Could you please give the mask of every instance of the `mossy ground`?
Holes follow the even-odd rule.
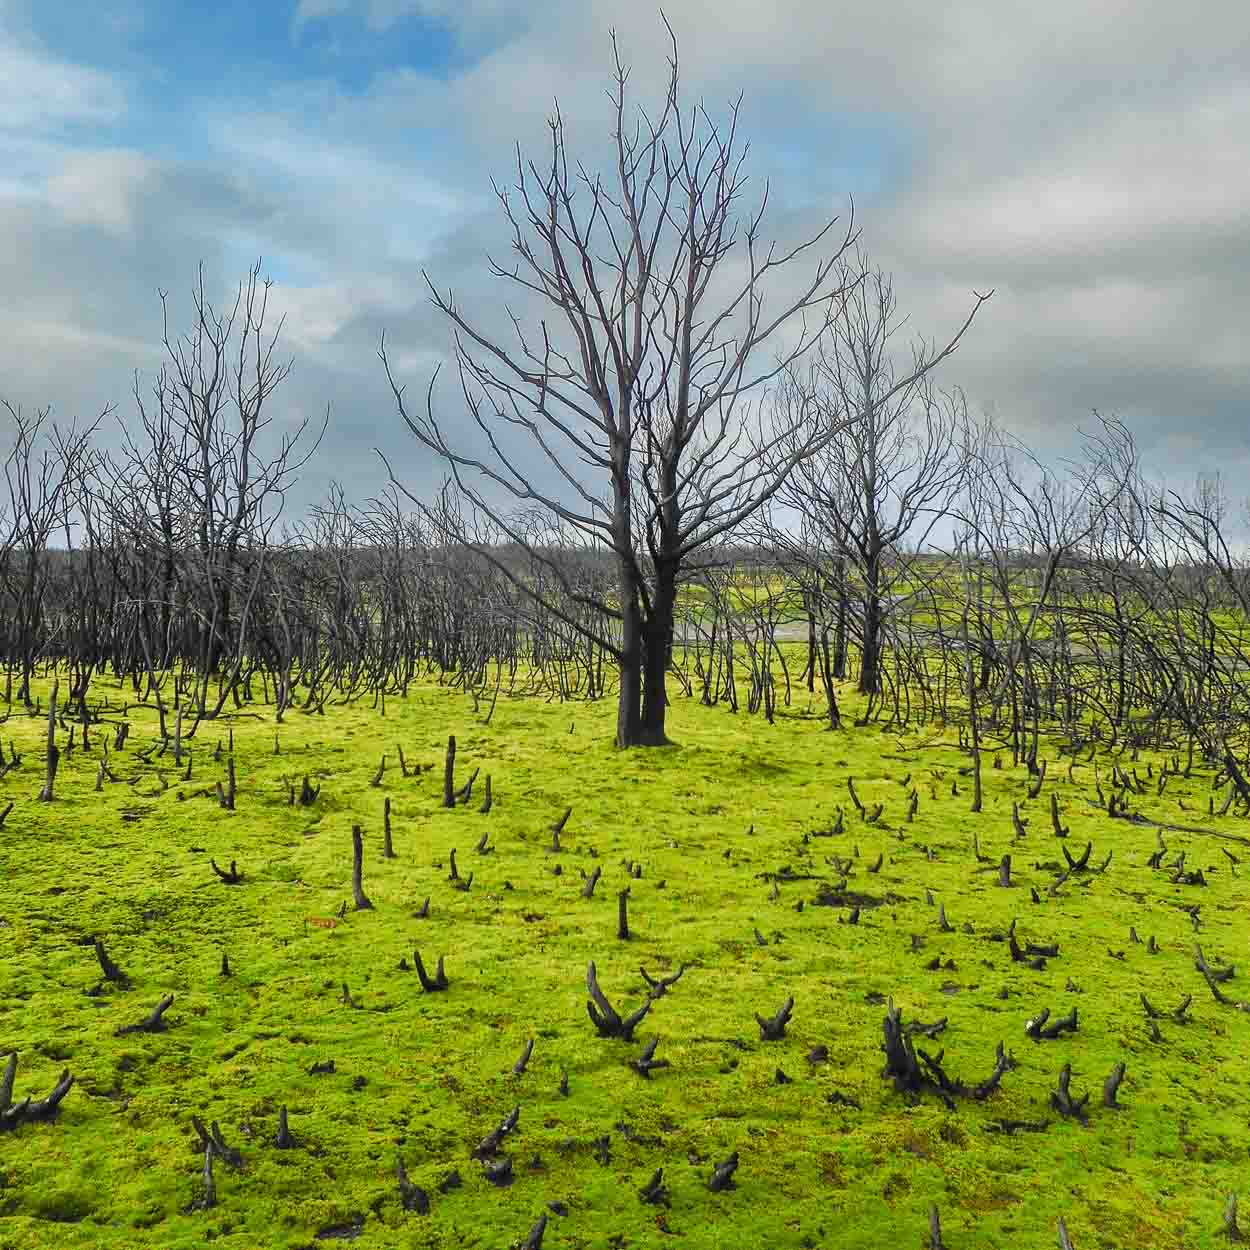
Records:
[[[226,724],[204,724],[192,745],[193,780],[181,781],[167,754],[145,766],[134,753],[153,740],[153,712],[131,707],[131,746],[111,759],[120,781],[93,792],[100,747],[63,758],[54,803],[38,804],[44,722],[16,711],[2,731],[26,758],[0,782],[0,802],[17,801],[0,833],[0,1049],[20,1052],[16,1094],[43,1096],[66,1065],[78,1078],[57,1119],[0,1136],[0,1244],[8,1250],[78,1247],[309,1247],[319,1232],[361,1219],[356,1247],[510,1247],[553,1200],[547,1247],[918,1247],[934,1202],[951,1248],[1052,1247],[1060,1214],[1079,1249],[1217,1246],[1224,1199],[1250,1176],[1250,1015],[1214,1002],[1193,965],[1194,928],[1180,904],[1200,903],[1207,958],[1244,958],[1250,861],[1237,878],[1212,835],[1166,834],[1210,885],[1181,887],[1145,865],[1156,835],[1092,807],[1093,766],[1052,765],[1038,800],[1026,801],[1026,771],[986,768],[985,812],[971,816],[966,754],[933,728],[901,737],[871,728],[831,733],[798,705],[773,725],[678,698],[670,715],[676,750],[615,752],[613,706],[501,700],[488,726],[463,697],[432,684],[378,711],[359,703],[316,718],[292,712],[275,732],[271,709],[234,721],[237,810],[191,794],[225,776],[211,750]],[[908,1020],[947,1016],[946,1069],[973,1083],[989,1074],[1000,1038],[1019,1061],[990,1100],[949,1111],[929,1094],[912,1106],[881,1078],[881,995],[892,995]],[[626,1044],[596,1037],[584,1009],[587,960],[616,1006],[639,1005],[651,975],[692,965]],[[1146,816],[1237,833],[1238,821],[1205,816],[1212,773],[1199,769],[1133,801]],[[201,1186],[191,1115],[218,1122],[245,1159],[240,1172],[217,1166],[218,1207],[187,1213]],[[1034,865],[1063,859],[1049,825],[1049,793],[1057,791],[1074,851],[1093,839],[1095,864],[1113,850],[1111,866],[1046,895],[1055,874]],[[476,765],[493,777],[494,810],[441,808],[441,761],[448,732],[458,735],[460,780]],[[470,1157],[471,1148],[518,1102],[514,1184],[495,1189]],[[850,888],[884,901],[849,926],[846,911],[813,900],[858,847]],[[1047,1094],[1067,1061],[1076,1091],[1092,1090],[1088,1128],[1053,1115]],[[1012,963],[1000,936],[1014,917],[1022,937],[1061,945],[1042,972]],[[1023,1023],[1044,1006],[1057,1017],[1078,1006],[1079,1032],[1035,1045]],[[428,1217],[403,1212],[394,1176],[396,1152],[433,1200]],[[364,887],[376,910],[350,909],[351,824],[365,827]],[[1162,1042],[1149,1041],[1139,992],[1165,1010],[1194,993],[1188,1022],[1161,1021]],[[409,970],[415,947],[430,965],[445,954],[450,991],[426,996]],[[789,994],[797,1003],[785,1040],[762,1043],[752,1013],[771,1014]],[[1016,885],[1006,890],[971,855],[974,830],[986,856],[1012,853]],[[89,939],[98,934],[133,984],[103,987]],[[644,1081],[625,1064],[654,1036],[671,1067]],[[715,1195],[705,1185],[714,1165],[735,1149],[742,1156],[735,1189]],[[165,1033],[115,1036],[172,993]],[[1118,1060],[1128,1065],[1119,1112],[1101,1108],[1101,1083]],[[672,1208],[644,1206],[636,1190],[662,1165]],[[322,784],[314,806],[288,806],[285,778]],[[879,824],[862,824],[847,800],[848,776],[866,804],[885,803]],[[616,938],[616,891],[629,883],[632,941]],[[382,805],[390,796],[397,859],[381,858]],[[272,1143],[282,1104],[300,1148],[281,1152]],[[803,833],[829,827],[839,806],[848,810],[844,834],[804,842]],[[993,1133],[1000,1120],[1051,1121],[1045,1132]],[[550,852],[550,825],[572,805],[562,854]],[[221,884],[208,860],[239,862],[243,884]],[[450,847],[473,887],[462,893],[447,882]],[[940,933],[925,890],[943,903],[956,931]],[[120,711],[126,693],[99,681],[91,693]],[[431,770],[403,779],[394,747]],[[594,899],[583,900],[581,872],[604,869]],[[1012,835],[1011,801],[1031,820],[1023,842]],[[772,885],[760,876],[785,866],[808,879]],[[915,821],[906,822],[907,774],[921,792]],[[528,1038],[536,1041],[527,1073],[510,1072]],[[465,1183],[444,1195],[437,1185],[454,1168]],[[379,787],[369,785],[383,751],[389,766]],[[1162,950],[1129,944],[1130,925]],[[597,1160],[594,1142],[607,1134],[611,1161]],[[643,878],[628,881],[624,860],[641,862]],[[813,1046],[828,1046],[828,1062],[808,1064]]]

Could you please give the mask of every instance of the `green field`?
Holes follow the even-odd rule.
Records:
[[[1026,770],[985,766],[985,811],[970,814],[969,755],[933,727],[901,738],[872,727],[826,732],[820,707],[797,702],[772,725],[678,698],[669,715],[676,750],[615,752],[613,705],[501,699],[488,726],[466,698],[431,684],[379,712],[361,704],[273,723],[272,709],[199,728],[187,780],[167,752],[142,762],[156,731],[156,714],[100,679],[90,689],[102,720],[133,725],[101,793],[94,790],[106,723],[62,759],[54,802],[38,804],[45,721],[15,709],[0,733],[23,757],[0,781],[0,805],[15,802],[0,831],[0,1050],[19,1053],[13,1100],[45,1096],[65,1067],[75,1078],[56,1118],[0,1134],[0,1245],[6,1250],[73,1247],[311,1247],[349,1236],[356,1247],[513,1247],[547,1210],[546,1247],[908,1247],[928,1245],[928,1208],[936,1203],[950,1250],[1053,1248],[1061,1215],[1077,1250],[1221,1246],[1224,1203],[1250,1176],[1250,1014],[1240,1009],[1250,872],[1234,818],[1207,815],[1215,771],[1199,765],[1157,787],[1164,756],[1116,757],[1143,782],[1132,812],[1204,832],[1165,832],[1165,866],[1151,869],[1157,829],[1108,816],[1094,789],[1110,785],[1111,757],[1069,765],[1049,743],[1047,778],[1031,801]],[[908,1021],[949,1023],[925,1048],[969,1086],[989,1077],[1000,1040],[1015,1062],[985,1101],[902,1095],[883,1077],[882,1026],[890,996]],[[586,1011],[587,962],[622,1013],[644,1003],[646,982],[689,966],[625,1042],[597,1036]],[[197,1210],[204,1157],[191,1118],[216,1123],[243,1166],[214,1162],[217,1206]],[[514,1163],[512,1184],[491,1184],[472,1151],[518,1105],[519,1123],[497,1148]],[[469,804],[442,808],[442,756],[449,732],[458,737],[457,785],[482,769]],[[1090,1091],[1087,1126],[1055,1113],[1049,1097],[1066,1062],[1075,1095]],[[1040,970],[1012,960],[1005,934],[1014,919],[1020,941],[1060,947]],[[1219,1004],[1194,966],[1196,940],[1210,962],[1238,964]],[[1077,1008],[1077,1031],[1034,1042],[1024,1024],[1046,1007],[1054,1020]],[[365,912],[352,908],[352,824],[363,826]],[[424,994],[412,969],[414,949],[431,969],[445,955],[448,990]],[[216,802],[231,726],[238,788],[233,812]],[[791,995],[795,1012],[780,1041],[763,1041],[754,1015],[772,1016]],[[428,1215],[403,1209],[396,1158],[429,1197]],[[1050,893],[1067,849],[1077,856],[1092,841],[1091,867]],[[117,1035],[172,993],[163,1031]],[[666,1066],[645,1079],[628,1065],[653,1038]],[[1118,1061],[1127,1065],[1117,1110],[1103,1106],[1103,1082]],[[105,981],[91,944],[98,936],[129,985]],[[660,1167],[670,1204],[646,1204],[637,1192]],[[713,1168],[738,1151],[733,1187],[710,1191]],[[383,803],[390,798],[396,859],[382,858]],[[618,892],[628,884],[630,941],[617,938]],[[847,779],[881,816],[870,825],[851,806]],[[321,793],[309,807],[287,802],[306,774]],[[1179,853],[1207,885],[1171,883]],[[1050,830],[1051,793],[1072,833],[1062,842]],[[239,865],[241,883],[223,884],[208,861]],[[296,1148],[273,1144],[283,1105]],[[998,860],[1012,854],[1012,886],[997,885]],[[550,827],[572,807],[557,854]],[[469,887],[448,881],[452,848]],[[1161,1014],[1152,1041],[1141,995]],[[534,1052],[522,1076],[511,1071],[531,1038]],[[1013,832],[1012,801],[1029,823],[1022,839]],[[424,771],[403,777],[396,747]],[[494,808],[479,811],[488,773]],[[603,871],[591,899],[583,875]]]

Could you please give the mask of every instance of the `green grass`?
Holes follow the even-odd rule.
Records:
[[[357,705],[318,718],[289,713],[275,757],[272,709],[234,723],[239,798],[233,813],[194,793],[226,775],[210,754],[224,726],[204,725],[192,747],[193,779],[181,781],[167,754],[145,766],[134,754],[153,739],[155,714],[131,707],[131,745],[110,760],[121,781],[93,793],[103,731],[62,761],[55,803],[38,805],[44,721],[16,713],[1,731],[26,757],[0,784],[16,804],[0,832],[0,1049],[20,1052],[15,1096],[46,1094],[65,1065],[77,1076],[58,1118],[0,1136],[0,1247],[309,1247],[318,1231],[364,1217],[356,1247],[513,1246],[554,1200],[546,1247],[908,1247],[922,1244],[929,1204],[937,1203],[950,1247],[1052,1247],[1061,1214],[1077,1247],[1216,1247],[1225,1195],[1246,1184],[1250,1015],[1214,1002],[1193,966],[1194,930],[1179,904],[1201,903],[1205,954],[1237,962],[1247,947],[1246,877],[1233,877],[1215,836],[1166,833],[1169,850],[1207,873],[1208,888],[1178,886],[1145,865],[1156,835],[1091,807],[1093,766],[1080,764],[1071,785],[1053,751],[1040,798],[1027,801],[1025,771],[987,768],[985,812],[969,814],[968,756],[930,730],[904,739],[870,728],[831,733],[798,705],[774,725],[678,699],[670,716],[676,751],[614,752],[612,706],[501,700],[488,727],[464,698],[432,685],[378,713]],[[1018,1060],[993,1098],[949,1111],[931,1094],[912,1105],[881,1078],[883,994],[912,1019],[948,1018],[945,1067],[971,1083],[989,1075],[999,1039]],[[691,967],[640,1026],[635,1046],[597,1037],[585,1012],[587,960],[618,1008],[643,1002],[642,976]],[[1212,774],[1198,771],[1132,801],[1144,815],[1230,833],[1240,822],[1205,816]],[[217,1122],[245,1159],[241,1172],[216,1163],[217,1208],[187,1212],[201,1185],[192,1115]],[[441,761],[448,732],[458,735],[458,779],[478,765],[492,776],[496,806],[441,809]],[[1092,838],[1095,863],[1114,850],[1111,866],[1046,895],[1062,845],[1050,834],[1050,792],[1057,792],[1074,853]],[[493,1188],[470,1151],[518,1103],[514,1185]],[[849,887],[876,900],[849,926],[845,909],[814,905],[835,854],[855,859]],[[1077,1092],[1092,1091],[1088,1128],[1051,1113],[1047,1095],[1066,1061]],[[1001,935],[1014,917],[1022,937],[1061,945],[1042,972],[1011,962]],[[1034,1044],[1023,1026],[1043,1006],[1059,1017],[1077,1005],[1079,1032]],[[428,1217],[402,1211],[394,1175],[396,1152],[432,1200]],[[1162,1043],[1148,1041],[1139,992],[1163,1010],[1194,993],[1188,1023],[1161,1021]],[[364,825],[366,913],[351,910],[351,824]],[[450,991],[424,996],[409,965],[416,947],[429,965],[445,954]],[[792,993],[795,1015],[782,1042],[762,1042],[752,1013],[770,1015]],[[987,857],[1012,853],[1017,886],[1003,890],[970,850],[974,830]],[[653,1036],[671,1067],[644,1081],[626,1065]],[[104,985],[88,939],[100,936],[133,985]],[[705,1186],[714,1165],[735,1149],[742,1156],[735,1189],[714,1195]],[[167,1032],[115,1036],[171,993]],[[1119,1113],[1101,1107],[1101,1084],[1117,1060],[1128,1065]],[[636,1191],[662,1165],[672,1208],[644,1206]],[[324,785],[313,807],[287,806],[285,777]],[[885,803],[879,825],[862,824],[848,800],[848,776],[866,804]],[[616,939],[616,892],[629,883],[632,942]],[[397,859],[381,858],[382,804],[390,796]],[[281,1152],[271,1144],[282,1104],[300,1148]],[[1051,1121],[1045,1133],[992,1133],[1000,1120]],[[243,884],[222,885],[208,860],[239,862]],[[572,805],[561,854],[550,852],[550,824]],[[460,893],[447,882],[450,847],[473,888]],[[766,875],[784,867],[815,879],[783,882],[774,901]],[[395,744],[433,770],[404,779]],[[941,934],[925,891],[944,904],[956,932]],[[830,825],[839,806],[848,811],[842,836],[803,839]],[[1031,820],[1025,841],[1012,836],[1011,801]],[[921,793],[916,819],[906,822],[907,773]],[[527,1038],[536,1042],[527,1074],[510,1074]],[[594,899],[582,899],[582,873],[604,869]],[[123,692],[98,683],[93,692],[120,714]],[[390,765],[379,788],[369,786],[383,750]],[[594,1142],[607,1134],[611,1162],[596,1160]],[[1129,925],[1163,949],[1129,944]],[[333,1075],[310,1075],[312,1064],[334,1059]],[[642,863],[642,879],[628,880],[623,860]],[[828,1062],[807,1063],[815,1045],[828,1046]],[[464,1186],[438,1192],[452,1168]]]

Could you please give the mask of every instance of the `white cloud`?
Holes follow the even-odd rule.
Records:
[[[45,130],[66,123],[114,123],[123,113],[127,99],[123,86],[112,75],[65,61],[17,39],[5,27],[0,13],[0,132],[9,131]]]

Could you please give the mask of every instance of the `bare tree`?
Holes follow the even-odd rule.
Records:
[[[274,447],[266,446],[270,399],[292,366],[274,358],[281,322],[271,332],[265,328],[270,280],[261,280],[259,260],[239,287],[232,308],[224,314],[214,307],[205,290],[202,266],[193,296],[194,327],[179,339],[171,337],[166,296],[163,292],[165,363],[153,384],[151,408],[134,388],[142,426],[137,436],[126,434],[123,457],[115,470],[119,481],[132,481],[138,489],[125,523],[159,558],[159,636],[151,619],[142,633],[149,671],[170,659],[169,629],[175,604],[193,617],[195,687],[191,695],[196,721],[219,714],[227,699],[236,695],[248,624],[261,585],[272,532],[280,515],[286,489],[317,448],[329,417],[317,431],[305,418]],[[215,701],[208,698],[213,676],[221,676]]]
[[[967,422],[962,394],[936,392],[930,373],[954,351],[982,304],[994,293],[978,295],[963,325],[942,350],[919,343],[913,347],[911,365],[899,375],[889,342],[900,327],[891,277],[877,269],[854,288],[833,320],[830,332],[802,370],[790,369],[783,392],[789,410],[812,410],[830,438],[811,454],[799,458],[778,497],[782,506],[802,519],[806,539],[802,548],[822,562],[838,595],[853,597],[860,653],[859,692],[873,695],[880,691],[883,636],[890,599],[908,566],[899,558],[905,545],[921,548],[959,488],[965,468],[960,435]],[[865,258],[857,253],[854,268],[865,269]]]
[[[747,147],[738,134],[738,104],[723,122],[680,101],[677,44],[673,38],[667,94],[657,116],[629,117],[626,70],[614,39],[613,172],[607,177],[570,158],[559,111],[550,121],[550,159],[543,168],[517,154],[517,185],[496,191],[512,230],[515,266],[491,263],[492,274],[546,305],[556,317],[529,325],[513,314],[515,342],[507,345],[481,329],[427,278],[434,304],[455,327],[460,381],[466,407],[488,448],[478,453],[450,440],[434,413],[432,380],[422,413],[409,411],[382,344],[380,352],[401,415],[414,435],[446,461],[456,486],[496,541],[483,541],[481,528],[447,535],[469,543],[532,597],[540,592],[498,559],[497,543],[518,543],[546,568],[562,595],[545,600],[548,608],[611,652],[621,674],[616,742],[621,746],[663,745],[675,604],[692,554],[738,526],[772,496],[797,463],[831,436],[801,412],[778,430],[756,401],[768,383],[813,346],[847,291],[847,273],[838,263],[854,239],[850,229],[787,296],[765,300],[772,279],[825,242],[838,219],[791,248],[762,242],[767,186],[753,215],[741,217]],[[558,558],[530,544],[501,499],[546,509],[563,532],[612,557],[616,567],[615,592],[605,596],[568,584]],[[776,353],[761,365],[755,359],[770,341]]]
[[[12,615],[9,655],[20,658],[20,698],[26,705],[31,703],[30,683],[38,653],[49,634],[43,619],[45,594],[51,574],[48,545],[55,531],[68,527],[80,480],[88,468],[91,437],[108,410],[83,429],[72,423],[67,431],[49,421],[50,408],[41,409],[32,417],[5,401],[4,406],[13,425],[13,443],[2,465],[9,505],[0,512],[0,522],[7,519],[9,531],[0,538],[0,570]]]
[[[1120,421],[1094,414],[1100,426],[1092,432],[1081,432],[1081,458],[1064,464],[1059,472],[1043,464],[1018,440],[989,431],[980,438],[982,482],[995,499],[982,495],[975,516],[965,508],[956,510],[957,519],[979,535],[990,559],[993,587],[1000,610],[997,626],[1005,632],[1004,663],[990,700],[994,720],[1005,700],[1010,699],[1013,758],[1035,760],[1039,712],[1035,643],[1043,619],[1054,618],[1062,568],[1084,553],[1136,474],[1136,451],[1131,435]],[[1032,743],[1026,750],[1024,714],[1032,710]]]

